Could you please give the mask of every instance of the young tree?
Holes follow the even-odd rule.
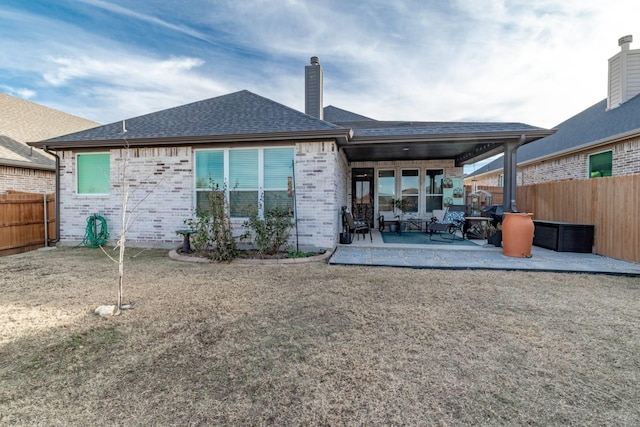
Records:
[[[117,259],[110,255],[101,247],[104,253],[114,262],[118,265],[117,285],[115,315],[120,314],[121,310],[131,309],[132,305],[123,303],[123,295],[125,271],[125,259],[126,239],[127,233],[132,225],[141,213],[137,212],[140,206],[153,192],[158,185],[163,181],[161,177],[147,190],[146,194],[140,197],[136,200],[134,196],[142,187],[131,188],[131,183],[133,179],[129,174],[128,167],[129,158],[131,151],[129,141],[123,137],[124,145],[120,152],[120,156],[117,174],[117,180],[120,190],[121,195],[120,206],[121,210],[120,221],[120,231],[118,240],[114,249],[119,251]],[[149,177],[137,181],[141,182],[151,182]],[[123,132],[127,131],[123,121]]]

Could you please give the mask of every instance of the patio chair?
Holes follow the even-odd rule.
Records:
[[[429,239],[432,240],[435,233],[437,233],[442,236],[442,241],[451,242],[457,239],[456,232],[460,232],[462,237],[458,238],[460,240],[464,240],[462,233],[465,222],[465,216],[466,206],[462,205],[459,206],[453,205],[448,207],[442,220],[433,217],[431,222],[427,224],[426,231],[429,235]]]
[[[371,228],[367,222],[363,219],[354,219],[351,213],[347,208],[343,212],[344,219],[346,223],[350,233],[356,234],[358,239],[361,233],[365,239],[364,235],[368,233],[372,242]]]

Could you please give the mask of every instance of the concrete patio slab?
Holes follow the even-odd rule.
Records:
[[[536,271],[569,272],[626,275],[640,276],[640,264],[605,257],[594,254],[559,252],[533,246],[531,258],[516,258],[503,255],[501,248],[483,247],[480,241],[476,247],[450,245],[429,247],[424,245],[414,245],[384,244],[379,236],[374,235],[374,241],[352,245],[339,245],[329,260],[330,265],[355,265],[390,266],[416,268],[509,270]]]

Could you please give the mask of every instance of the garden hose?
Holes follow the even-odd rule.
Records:
[[[109,236],[106,219],[100,215],[94,214],[87,218],[86,233],[81,245],[91,248],[97,248],[106,244]]]

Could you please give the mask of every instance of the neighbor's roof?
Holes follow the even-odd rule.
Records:
[[[99,125],[98,123],[69,114],[0,92],[0,164],[33,169],[54,169],[53,159],[45,153],[39,150],[34,150],[25,143],[29,141],[36,141],[90,128]]]
[[[634,134],[640,133],[640,94],[614,109],[607,110],[607,99],[603,100],[556,126],[557,132],[535,142],[519,148],[517,154],[518,164],[524,164],[611,142],[617,139],[624,138]],[[503,165],[503,158],[498,158],[468,176],[474,176],[501,169]]]
[[[208,142],[298,139],[325,137],[345,138],[349,134],[349,130],[305,114],[248,91],[244,90],[233,93],[188,104],[137,117],[37,143],[36,146],[47,146],[57,149],[122,145],[124,138],[132,145],[204,143]]]

